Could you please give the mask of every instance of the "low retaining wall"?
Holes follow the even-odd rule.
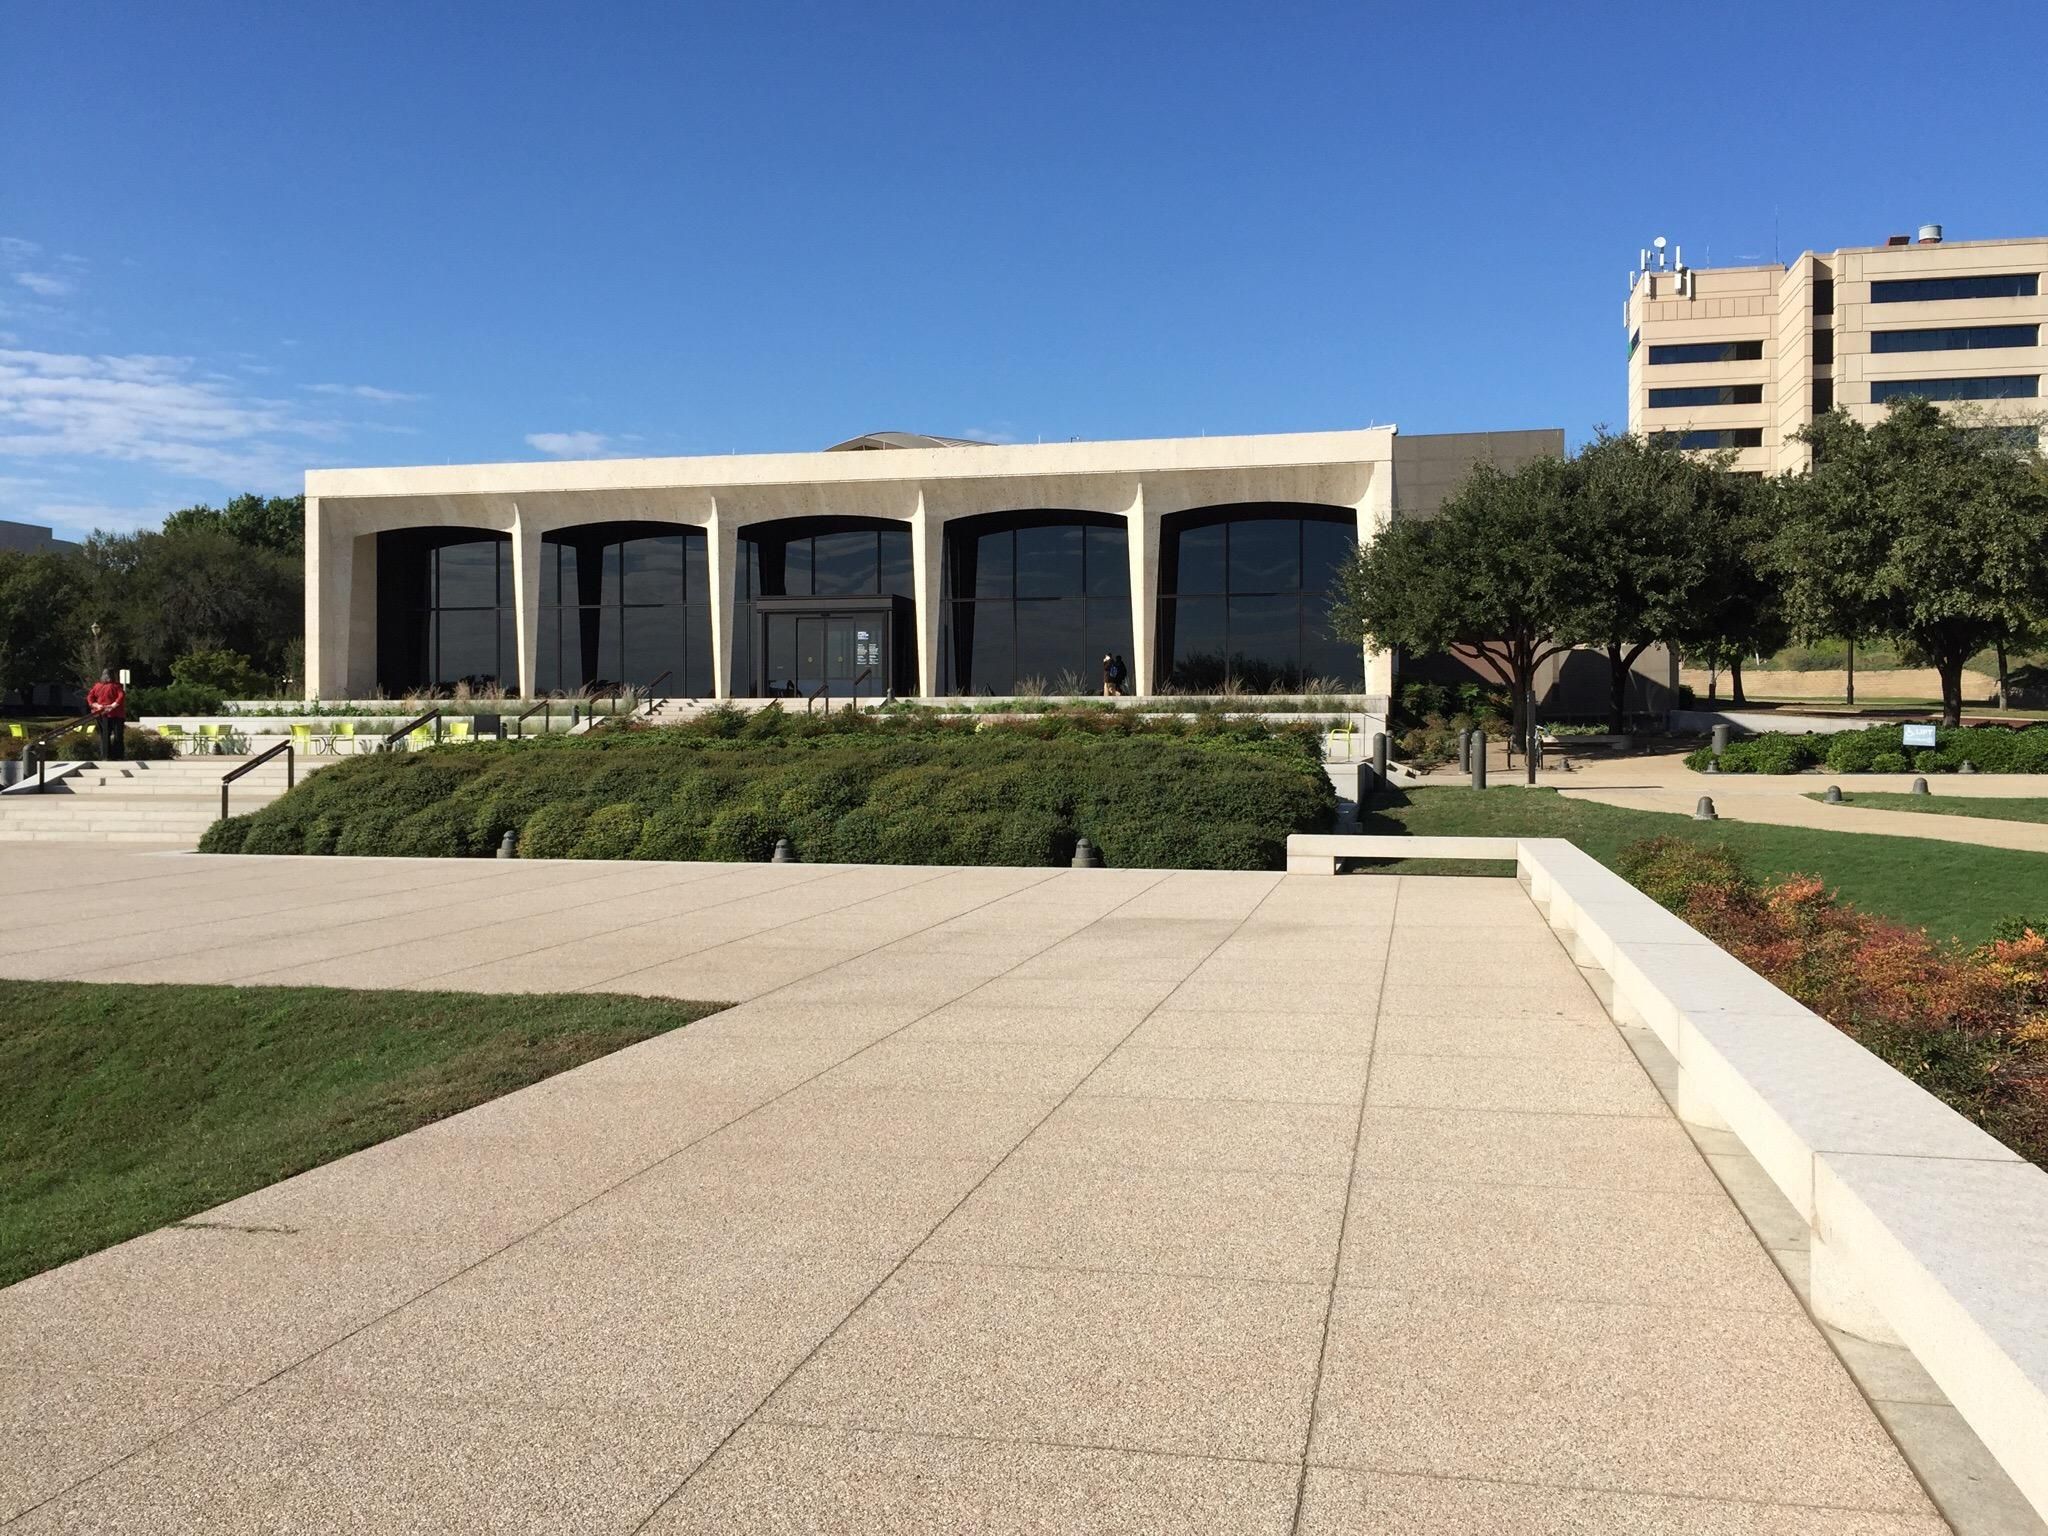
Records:
[[[2037,1511],[2048,1518],[2048,1173],[2029,1164],[1573,845],[1562,840],[1298,835],[1288,839],[1290,873],[1334,873],[1338,858],[1514,859],[1530,895],[1584,964],[1599,966],[1612,980],[1615,1018],[1653,1031],[1680,1065],[1678,1110],[1684,1119],[1733,1132],[1811,1227],[1813,1312],[1837,1329],[1909,1348]]]

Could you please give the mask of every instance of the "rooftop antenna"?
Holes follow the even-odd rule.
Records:
[[[1666,238],[1660,235],[1653,239],[1652,245],[1655,256],[1657,270],[1661,271],[1665,269],[1665,251],[1668,243]]]

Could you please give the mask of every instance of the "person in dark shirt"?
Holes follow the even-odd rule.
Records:
[[[1107,652],[1103,658],[1102,669],[1103,682],[1102,695],[1106,697],[1121,695],[1124,691],[1124,685],[1127,673],[1122,657]]]
[[[88,709],[95,721],[100,756],[106,760],[118,761],[123,759],[125,744],[125,691],[110,671],[103,671],[98,682],[87,692]]]

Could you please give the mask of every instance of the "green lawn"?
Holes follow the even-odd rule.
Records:
[[[607,995],[509,996],[392,991],[0,981],[0,1282],[5,1284],[184,1217],[703,1016],[722,1005]]]
[[[1561,797],[1553,790],[1502,786],[1479,793],[1460,788],[1423,788],[1403,792],[1362,819],[1361,831],[1381,834],[1531,836],[1567,838],[1611,867],[1623,846],[1660,833],[1725,844],[1762,874],[1816,874],[1861,909],[1971,942],[1982,942],[2002,917],[2039,910],[2048,887],[2048,855],[1925,840],[1722,821],[1700,824],[1683,815],[1626,809]],[[1466,865],[1464,873],[1492,872],[1483,866]]]
[[[1865,808],[2048,824],[2048,797],[1957,797],[1932,794],[1925,796],[1885,792],[1844,792],[1843,803]],[[1809,793],[1807,799],[1822,800],[1822,793]]]

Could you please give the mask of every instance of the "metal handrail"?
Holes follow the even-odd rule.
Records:
[[[547,722],[551,728],[551,706],[556,701],[551,698],[544,698],[515,717],[511,724],[519,729],[519,735],[523,740],[524,732],[523,723],[535,714],[545,710],[549,711]]]
[[[810,716],[815,706],[822,696],[828,715],[830,711],[830,684],[828,679],[820,685],[818,689],[806,695],[806,714]]]
[[[229,815],[229,788],[234,781],[281,753],[286,756],[287,791],[295,786],[295,754],[292,742],[285,741],[267,750],[224,775],[221,781],[221,819],[226,820]]]
[[[853,680],[850,686],[850,696],[857,700],[859,687],[873,678],[873,668],[869,667]]]
[[[383,745],[388,748],[394,745],[413,731],[431,722],[434,724],[434,735],[437,745],[441,738],[442,710],[435,708],[408,722],[383,738]]]
[[[650,716],[655,706],[655,690],[668,681],[673,674],[673,668],[665,671],[645,687],[644,691],[638,688],[634,690],[636,702],[645,702]]]
[[[37,776],[37,793],[46,792],[45,767],[49,754],[46,749],[48,744],[65,735],[84,726],[96,723],[99,717],[88,713],[55,727],[25,744],[22,753],[22,761],[27,762],[33,752]]]

